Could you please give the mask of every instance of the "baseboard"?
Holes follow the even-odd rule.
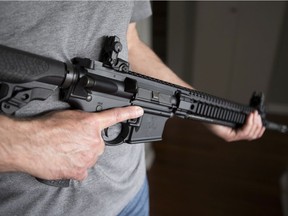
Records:
[[[288,115],[288,104],[284,104],[270,103],[272,104],[268,104],[266,107],[266,109],[267,113],[271,114],[284,115]]]

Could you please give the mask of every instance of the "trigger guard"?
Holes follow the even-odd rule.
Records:
[[[121,130],[120,132],[114,139],[110,140],[109,137],[108,130],[114,126],[117,126],[115,125],[114,125],[110,127],[105,129],[101,132],[102,136],[103,139],[106,145],[110,146],[114,146],[118,145],[123,144],[126,139],[128,136],[130,130],[129,125],[128,123],[117,123],[121,125]]]

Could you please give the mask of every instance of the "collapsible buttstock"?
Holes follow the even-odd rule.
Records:
[[[18,50],[8,47],[0,45],[0,78],[2,82],[19,83],[25,83],[33,81],[37,81],[42,80],[47,83],[59,85],[62,83],[66,75],[66,67],[63,62],[51,59],[41,56]]]

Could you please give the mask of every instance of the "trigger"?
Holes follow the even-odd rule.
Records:
[[[129,119],[128,122],[130,126],[139,127],[141,122],[142,116],[141,117],[133,119]]]

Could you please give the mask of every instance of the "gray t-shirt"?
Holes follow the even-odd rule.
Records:
[[[67,62],[75,56],[89,58],[98,60],[103,36],[110,35],[118,35],[124,47],[120,57],[124,59],[128,58],[126,43],[126,34],[129,23],[145,18],[151,14],[150,2],[128,1],[117,1],[109,2],[105,1],[81,2],[0,2],[0,44],[16,48]],[[83,215],[87,216],[94,215],[113,216],[120,212],[135,195],[141,187],[144,181],[145,175],[144,146],[124,144],[116,147],[107,147],[97,163],[89,172],[88,178],[82,182],[72,181],[72,185],[68,188],[58,188],[45,185],[36,181],[34,177],[23,173],[0,173],[0,215],[49,215],[53,216],[60,215],[78,216]],[[31,116],[49,110],[70,108],[68,104],[55,101],[59,98],[57,92],[44,102],[35,101],[17,113],[18,117]]]

